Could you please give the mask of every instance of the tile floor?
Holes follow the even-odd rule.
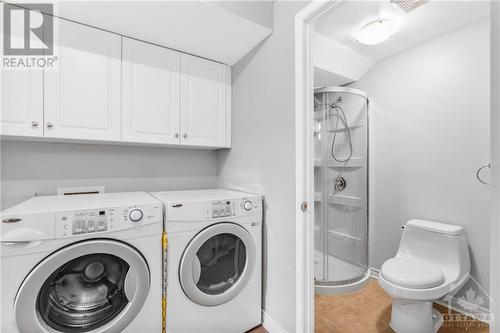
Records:
[[[379,286],[377,280],[371,280],[366,287],[356,293],[334,296],[315,296],[315,333],[392,333],[394,332],[389,325],[391,310],[391,299]],[[488,333],[489,330],[486,324],[468,318],[466,321],[457,322],[445,321],[443,326],[437,333]],[[246,333],[268,333],[261,325],[260,326]],[[436,307],[441,313],[447,313],[448,309],[437,304]]]
[[[261,326],[259,326],[251,330],[246,332],[247,333],[268,333],[266,329],[265,329]]]
[[[377,280],[372,280],[360,291],[352,294],[333,296],[315,296],[315,333],[394,333],[389,325],[391,310],[391,299],[379,286]],[[468,318],[468,320],[459,322],[445,321],[443,326],[437,333],[487,333],[489,330],[486,324]],[[437,305],[436,308],[443,313],[447,313],[449,309]]]

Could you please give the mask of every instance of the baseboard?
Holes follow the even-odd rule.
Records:
[[[380,270],[373,267],[371,269],[371,277],[375,279],[378,279],[379,273],[380,275]]]
[[[271,316],[264,310],[262,310],[262,326],[270,333],[287,333],[287,331]]]

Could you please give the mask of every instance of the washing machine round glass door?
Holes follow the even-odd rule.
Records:
[[[242,227],[233,223],[225,222],[212,225],[199,232],[190,242],[187,246],[180,261],[179,274],[181,285],[185,293],[192,301],[205,306],[213,306],[225,303],[236,297],[248,282],[253,272],[256,260],[256,253],[255,246],[252,236]]]
[[[24,280],[16,296],[14,305],[17,325],[21,332],[89,332],[97,329],[104,331],[110,328],[117,332],[123,330],[135,317],[145,302],[149,290],[150,280],[149,268],[143,256],[134,248],[124,243],[110,240],[90,240],[76,243],[61,249],[48,256],[35,267]]]

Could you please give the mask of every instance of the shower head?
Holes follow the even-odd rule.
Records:
[[[392,3],[397,6],[404,12],[408,14],[409,13],[418,7],[428,1],[426,0],[391,0],[391,4]]]
[[[337,97],[335,101],[330,104],[330,107],[335,108],[340,104],[341,104],[343,99],[342,96],[338,96],[340,97]]]

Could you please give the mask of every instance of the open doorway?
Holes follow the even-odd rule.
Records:
[[[471,266],[464,269],[463,280],[453,291],[432,299],[441,312],[454,311],[476,317],[478,333],[488,329],[481,321],[489,321],[489,245],[486,236],[490,221],[490,142],[490,3],[485,1],[333,1],[312,4],[296,17],[297,107],[297,136],[305,141],[297,150],[298,177],[302,177],[304,193],[298,195],[310,203],[310,212],[298,234],[298,257],[304,268],[303,280],[309,287],[299,289],[304,300],[303,323],[311,329],[316,317],[316,332],[337,330],[347,327],[353,332],[390,330],[392,298],[376,281],[384,263],[398,254],[403,227],[411,219],[434,221],[463,228]],[[475,307],[460,301],[469,289],[475,292]],[[417,282],[427,275],[418,271],[414,274]],[[381,31],[387,33],[386,39],[377,35]],[[353,293],[347,299],[339,295]],[[446,322],[449,327],[461,324]],[[346,299],[356,300],[351,305]],[[442,325],[438,320],[431,325]]]

